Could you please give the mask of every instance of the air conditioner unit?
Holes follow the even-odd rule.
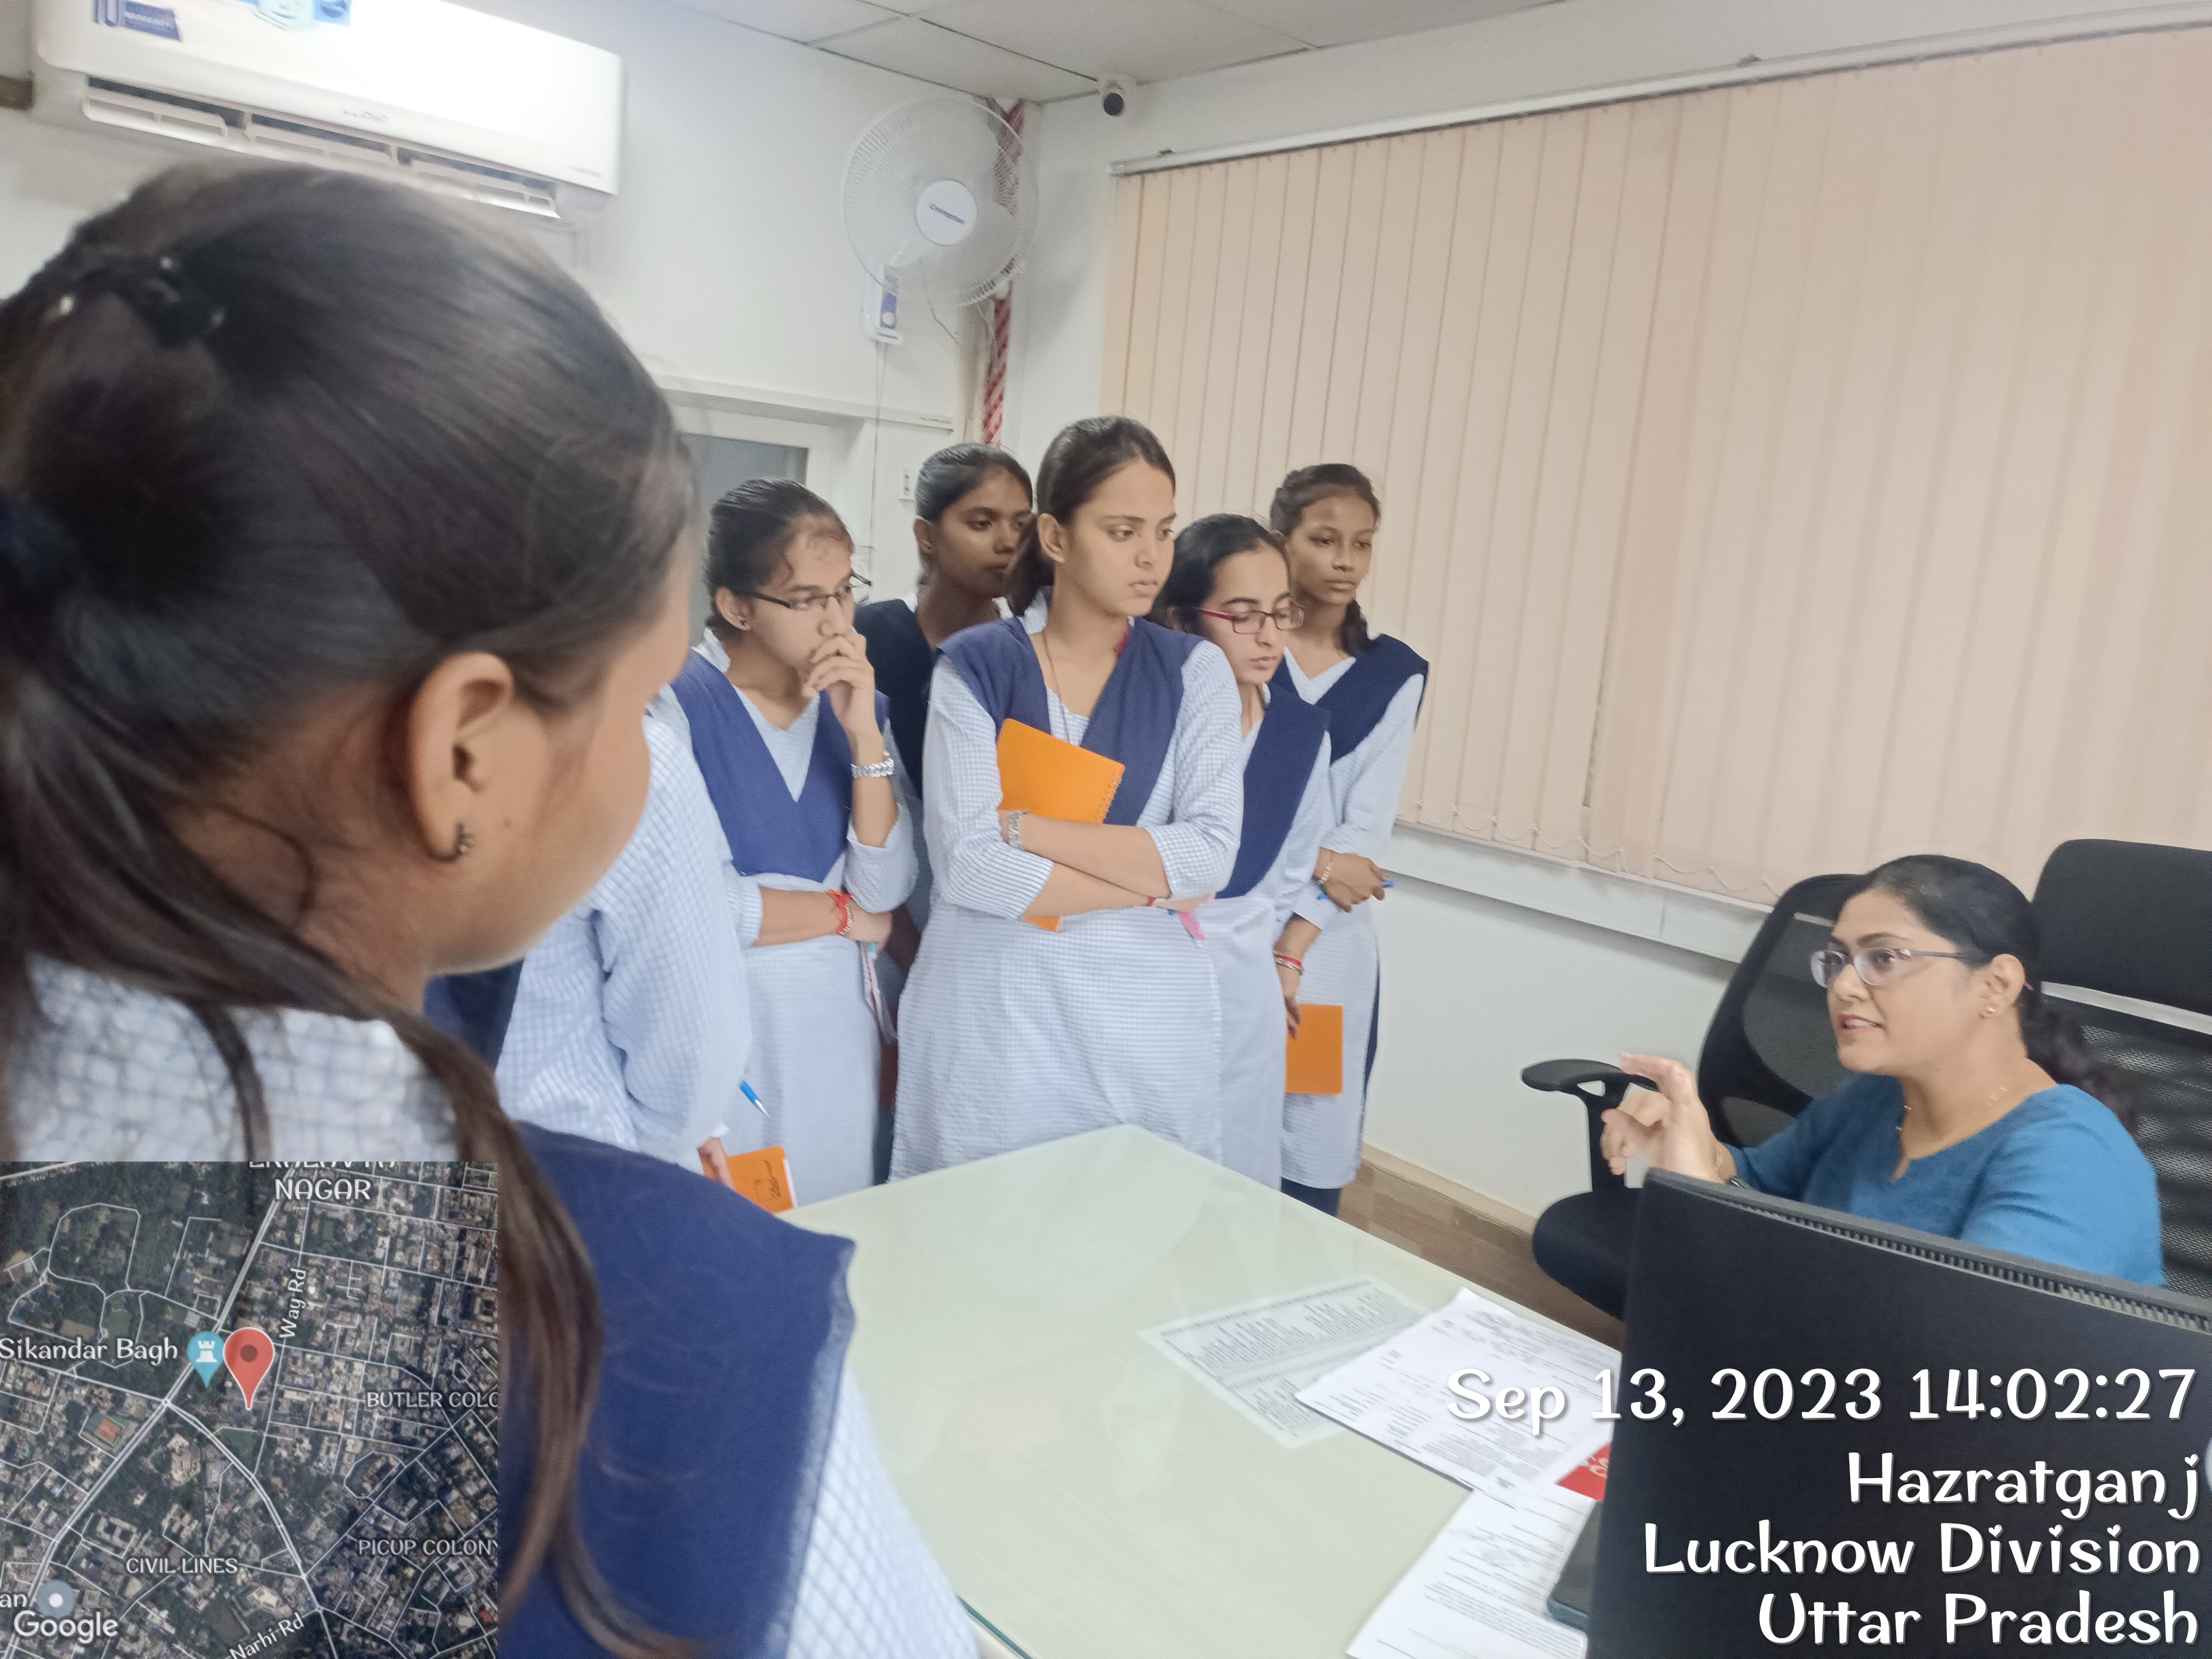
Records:
[[[252,156],[301,161],[383,174],[453,195],[561,220],[587,215],[617,190],[623,98],[623,62],[612,53],[441,0],[35,0],[33,20],[34,118],[60,125],[136,133]]]

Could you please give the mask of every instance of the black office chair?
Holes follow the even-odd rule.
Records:
[[[2135,1136],[2159,1176],[2166,1281],[2171,1288],[2212,1297],[2212,1029],[2194,1028],[2158,1017],[2160,1010],[2212,1017],[2212,852],[2137,842],[2087,840],[2065,842],[2052,853],[2039,876],[2033,899],[2043,935],[2045,981],[2081,1024],[2092,1053],[2125,1078],[2130,1087]],[[2069,987],[2145,1006],[2125,1009],[2067,996]]]
[[[1856,877],[1825,874],[1800,881],[1782,895],[1736,968],[1705,1036],[1698,1067],[1698,1088],[1719,1139],[1731,1146],[1754,1145],[1766,1138],[1847,1075],[1838,1060],[1824,993],[1811,976],[1810,957],[1829,938],[1841,896]],[[1623,1312],[1638,1194],[1612,1172],[1600,1150],[1601,1114],[1620,1103],[1630,1086],[1629,1076],[1611,1062],[1561,1059],[1530,1066],[1521,1075],[1530,1087],[1577,1095],[1587,1109],[1591,1190],[1555,1202],[1539,1218],[1531,1243],[1537,1261],[1552,1278],[1617,1318]]]

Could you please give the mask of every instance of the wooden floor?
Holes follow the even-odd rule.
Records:
[[[1344,1192],[1340,1215],[1345,1220],[1507,1298],[1613,1346],[1622,1346],[1621,1323],[1559,1286],[1541,1272],[1530,1252],[1528,1234],[1468,1209],[1447,1195],[1368,1164]]]

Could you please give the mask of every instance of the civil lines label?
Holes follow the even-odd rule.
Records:
[[[494,1659],[496,1645],[498,1370],[495,1198],[490,1166],[447,1163],[322,1165],[76,1164],[0,1166],[0,1659],[74,1655],[209,1659]]]

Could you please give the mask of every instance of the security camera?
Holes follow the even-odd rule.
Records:
[[[1101,82],[1099,94],[1101,108],[1107,116],[1115,118],[1121,116],[1127,107],[1128,88],[1127,82],[1118,78],[1108,78]]]

